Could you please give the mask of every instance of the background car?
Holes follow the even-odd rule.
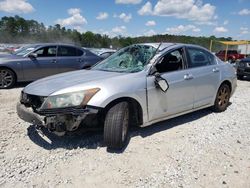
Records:
[[[242,59],[239,63],[238,62],[236,67],[237,69],[237,78],[241,80],[242,78],[243,80],[244,76],[250,76],[250,58],[244,58],[246,59]]]
[[[104,141],[109,148],[122,148],[125,144],[127,140],[129,127],[134,126],[144,127],[152,124],[161,121],[185,114],[197,110],[210,107],[217,112],[225,111],[228,107],[229,101],[235,90],[237,81],[234,67],[229,64],[224,63],[204,48],[194,45],[165,43],[161,44],[153,43],[148,44],[139,44],[129,46],[120,50],[108,58],[97,64],[89,70],[77,71],[57,75],[45,78],[32,83],[24,88],[17,106],[17,110],[19,117],[28,122],[48,129],[58,135],[64,135],[66,132],[75,131],[80,127],[93,130],[95,128],[104,129]]]
[[[244,54],[240,54],[237,50],[229,50],[227,51],[227,55],[226,55],[226,51],[224,50],[222,50],[218,52],[217,51],[216,56],[219,57],[223,62],[225,59],[225,55],[226,57],[226,59],[229,63],[233,63],[238,60],[240,60],[246,57],[245,56]]]
[[[86,48],[89,50],[99,56],[105,59],[116,52],[116,50],[107,48]]]
[[[0,55],[0,88],[9,88],[13,86],[16,82],[27,81],[32,81],[48,76],[59,73],[76,70],[88,68],[95,64],[103,59],[88,50],[77,47],[72,45],[60,44],[50,43],[52,44],[36,44],[30,45],[23,47],[19,50],[10,54]]]

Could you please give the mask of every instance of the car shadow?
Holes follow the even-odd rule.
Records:
[[[47,150],[51,150],[59,148],[69,149],[68,150],[80,148],[91,149],[96,149],[99,147],[105,147],[105,144],[103,142],[103,131],[93,131],[85,132],[81,130],[75,134],[67,135],[59,137],[50,132],[46,128],[38,129],[33,125],[27,128],[29,138],[36,144],[41,147]],[[107,149],[107,151],[111,153],[115,153],[119,154],[124,152],[128,145],[131,138],[134,137],[139,136],[143,138],[150,136],[156,133],[170,129],[177,126],[181,126],[189,122],[194,121],[213,112],[209,109],[204,109],[198,111],[181,116],[171,119],[154,124],[154,125],[142,128],[138,127],[132,127],[130,130],[128,139],[125,146],[121,150]]]
[[[250,76],[245,76],[244,78],[239,81],[250,81]]]
[[[21,88],[25,87],[32,82],[19,82],[17,83],[12,87],[15,88]]]

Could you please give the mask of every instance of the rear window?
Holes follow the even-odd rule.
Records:
[[[81,56],[83,55],[83,51],[77,48],[72,47],[68,46],[59,46],[58,51],[58,56],[71,56],[69,57],[76,56]]]
[[[239,53],[235,50],[230,50],[229,49],[228,54],[236,54]]]
[[[82,56],[83,55],[83,51],[79,49],[76,49],[76,55],[78,56]]]

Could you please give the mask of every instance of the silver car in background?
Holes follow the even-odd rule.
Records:
[[[110,56],[116,52],[116,51],[115,49],[105,48],[84,48],[87,49],[92,52],[101,57],[104,59],[108,58]]]
[[[104,141],[109,148],[122,148],[127,140],[129,127],[134,126],[144,127],[154,123],[178,116],[204,108],[211,107],[214,111],[219,112],[225,111],[234,92],[236,87],[236,78],[235,69],[229,64],[224,63],[204,48],[194,45],[166,43],[150,43],[148,44],[136,44],[122,49],[101,62],[89,70],[84,70],[61,74],[45,78],[32,83],[23,89],[20,101],[17,105],[17,110],[19,117],[26,121],[35,125],[42,126],[59,135],[64,135],[65,132],[71,131],[75,131],[80,127],[88,129],[99,128],[104,128]]]

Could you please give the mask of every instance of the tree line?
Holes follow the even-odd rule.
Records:
[[[107,48],[111,46],[114,48],[120,48],[132,44],[136,43],[153,42],[167,42],[184,43],[195,44],[200,45],[206,48],[209,48],[210,42],[212,40],[216,40],[231,41],[232,39],[231,37],[225,38],[217,38],[214,36],[207,37],[203,36],[197,36],[199,37],[192,36],[178,35],[160,34],[152,36],[128,37],[120,36],[114,37],[110,37],[107,35],[103,35],[89,31],[82,33],[74,29],[68,29],[57,24],[53,26],[45,27],[45,25],[35,20],[27,20],[19,16],[9,17],[5,16],[0,19],[0,43],[16,43],[14,44],[23,43],[52,42],[70,43],[86,47]],[[221,44],[217,43],[213,47],[213,51],[216,51],[224,47]]]

